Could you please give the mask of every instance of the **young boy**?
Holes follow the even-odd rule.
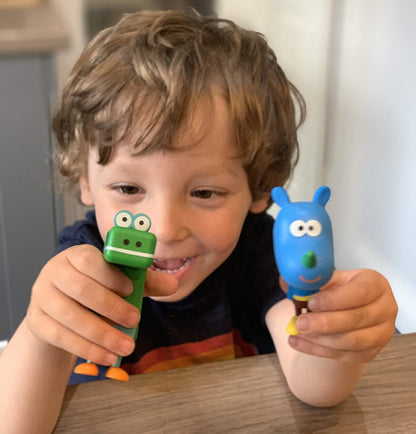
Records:
[[[114,27],[104,30],[89,44],[74,67],[52,124],[58,140],[59,170],[80,188],[82,201],[96,210],[61,234],[56,256],[45,265],[34,285],[27,315],[0,358],[2,394],[0,405],[5,431],[34,432],[51,430],[57,420],[65,389],[78,356],[108,367],[120,355],[125,356],[123,367],[133,374],[278,350],[278,357],[292,392],[300,399],[315,406],[332,406],[344,400],[354,389],[365,363],[373,359],[391,338],[397,309],[390,287],[383,277],[371,270],[337,271],[328,285],[308,302],[312,312],[298,318],[299,335],[288,337],[284,329],[293,313],[292,303],[285,298],[272,252],[272,219],[264,212],[269,205],[271,187],[286,184],[297,158],[296,109],[303,121],[304,101],[278,65],[274,54],[259,34],[242,29],[228,21],[200,17],[194,12],[141,12],[126,16]],[[146,295],[141,313],[123,299],[133,289],[130,280],[113,265],[102,260],[103,241],[120,209],[149,214],[157,241],[154,264],[147,274]],[[140,332],[136,342],[111,326],[110,322],[133,328],[140,320]]]

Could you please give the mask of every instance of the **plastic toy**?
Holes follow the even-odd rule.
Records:
[[[141,311],[144,285],[147,269],[153,264],[153,256],[156,244],[156,236],[149,231],[151,224],[150,218],[144,214],[138,214],[134,215],[128,211],[123,210],[117,213],[114,219],[115,225],[107,234],[104,246],[104,257],[106,261],[116,264],[133,282],[133,292],[125,299]],[[123,381],[128,381],[129,377],[127,373],[120,367],[122,357],[120,356],[115,364],[109,367],[105,375],[106,377]],[[98,376],[98,367],[89,361],[76,365],[74,372],[80,374]],[[136,340],[138,333],[138,326],[135,328],[127,328],[117,325],[113,326],[122,331]]]
[[[281,187],[276,187],[271,191],[272,198],[281,208],[274,224],[273,233],[274,254],[277,266],[282,277],[289,285],[287,297],[292,300],[295,306],[295,315],[290,321],[286,329],[287,333],[294,335],[298,334],[296,323],[298,316],[308,309],[307,305],[309,298],[331,279],[334,271],[334,260],[332,228],[330,219],[325,207],[330,197],[330,189],[326,186],[322,186],[315,192],[313,202],[291,202],[285,189]]]

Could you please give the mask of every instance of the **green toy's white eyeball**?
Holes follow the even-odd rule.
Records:
[[[145,231],[149,231],[149,230],[151,226],[151,221],[149,217],[147,215],[143,214],[137,214],[135,217],[134,224],[134,228],[137,230]]]
[[[306,228],[306,224],[304,221],[300,220],[296,220],[291,223],[289,229],[290,233],[295,237],[301,237],[305,235],[307,229]]]
[[[119,211],[116,215],[114,219],[116,226],[123,227],[127,228],[132,226],[133,215],[128,211],[122,210],[124,211]]]
[[[322,232],[322,226],[320,222],[316,220],[308,220],[310,221],[306,222],[306,230],[308,235],[312,237],[316,237],[319,236]]]

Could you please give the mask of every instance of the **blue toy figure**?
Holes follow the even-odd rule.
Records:
[[[312,202],[291,202],[285,189],[281,187],[276,187],[271,191],[272,198],[281,208],[274,224],[273,233],[274,253],[277,266],[282,277],[289,285],[287,297],[293,301],[295,306],[295,315],[287,326],[287,333],[294,335],[298,334],[296,323],[298,316],[306,309],[309,298],[331,279],[334,271],[334,260],[332,228],[330,219],[325,207],[330,197],[330,189],[326,186],[322,186],[316,191]]]

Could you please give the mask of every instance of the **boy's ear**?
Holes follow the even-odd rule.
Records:
[[[260,213],[264,211],[268,208],[269,203],[270,195],[265,195],[265,196],[252,202],[249,211],[252,213],[256,214]]]
[[[84,173],[80,176],[79,183],[81,194],[80,198],[83,204],[87,206],[92,206],[93,202],[88,179],[88,173]]]

